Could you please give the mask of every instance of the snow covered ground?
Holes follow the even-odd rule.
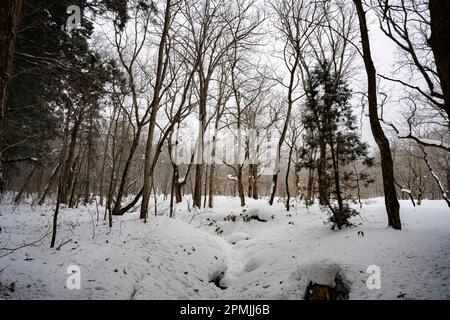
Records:
[[[350,299],[450,299],[450,210],[442,201],[424,201],[422,206],[414,208],[409,201],[401,201],[401,212],[404,231],[396,231],[386,227],[387,219],[382,199],[366,200],[359,217],[354,218],[355,228],[332,231],[324,222],[326,215],[315,206],[307,208],[301,203],[295,204],[290,212],[286,212],[281,202],[270,207],[265,199],[249,200],[246,208],[240,208],[238,199],[217,196],[214,210],[189,211],[186,200],[177,207],[175,220],[164,216],[151,217],[146,225],[138,219],[138,212],[115,218],[112,230],[103,219],[104,208],[98,208],[100,219],[97,223],[97,208],[95,204],[77,209],[63,209],[60,214],[57,242],[55,249],[49,249],[50,235],[35,243],[15,251],[7,251],[38,240],[48,232],[53,214],[53,206],[11,205],[11,196],[6,196],[0,206],[0,299],[303,299],[309,281],[325,284],[333,284],[335,272],[339,273],[350,290]],[[381,288],[369,290],[366,284],[370,274],[366,273],[368,266],[378,266],[381,271]],[[80,267],[81,289],[66,289],[66,280],[72,275],[69,266]],[[158,213],[167,213],[168,201],[159,204]]]

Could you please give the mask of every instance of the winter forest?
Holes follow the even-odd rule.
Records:
[[[235,299],[319,300],[376,299],[450,299],[450,0],[2,0],[0,4],[0,299]]]

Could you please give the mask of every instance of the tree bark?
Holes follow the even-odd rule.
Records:
[[[116,215],[121,215],[120,213],[121,207],[121,203],[124,195],[126,183],[129,171],[131,167],[132,161],[134,157],[135,152],[139,144],[139,138],[141,133],[140,131],[141,127],[139,127],[136,133],[136,135],[132,143],[130,150],[130,152],[123,169],[122,176],[117,194],[116,200],[114,206],[113,213],[111,214]]]
[[[93,139],[92,134],[93,136],[93,108],[91,105],[90,112],[89,121],[88,142],[87,151],[88,153],[87,158],[86,173],[84,196],[84,203],[87,204],[90,202],[91,196],[91,173],[94,160]]]
[[[209,185],[209,191],[208,206],[209,208],[213,208],[214,187],[215,171],[215,164],[213,161],[210,166]],[[214,156],[215,151],[213,149],[213,158]]]
[[[290,71],[290,80],[288,90],[288,97],[287,102],[288,106],[287,111],[285,122],[281,133],[278,145],[275,163],[275,172],[272,178],[272,187],[269,202],[270,205],[273,205],[274,199],[276,192],[277,183],[281,157],[281,151],[287,132],[290,120],[294,100],[293,96],[294,92],[296,73],[299,63],[299,55],[297,51],[297,55],[293,58],[295,59],[292,69]]]
[[[430,42],[434,55],[441,86],[443,92],[445,103],[444,109],[449,119],[450,119],[450,25],[449,21],[450,1],[446,0],[429,0],[429,6],[431,22],[431,37]]]
[[[380,150],[384,192],[385,198],[385,202],[388,218],[388,224],[395,229],[401,230],[400,208],[395,188],[393,162],[389,141],[385,135],[381,126],[378,115],[377,85],[376,70],[372,58],[366,16],[361,0],[353,0],[358,15],[363,51],[363,57],[368,79],[368,89],[369,115],[372,133],[377,144]]]
[[[59,169],[61,165],[61,162],[59,162],[53,171],[51,176],[45,188],[43,193],[40,198],[38,202],[38,205],[42,205],[44,202],[47,195],[55,180],[58,173],[59,173]]]
[[[320,205],[324,206],[328,204],[328,180],[326,176],[326,142],[322,137],[320,142],[319,149],[319,159],[317,169],[318,178],[319,196],[319,201]]]
[[[314,170],[313,168],[309,168],[308,174],[307,191],[306,198],[305,200],[309,201],[313,200],[313,195],[314,177]]]
[[[243,184],[242,174],[243,172],[242,165],[238,165],[237,172],[237,180],[238,192],[240,200],[240,204],[242,208],[243,207],[245,206],[245,196]]]
[[[290,196],[291,198],[289,187],[289,177],[291,164],[293,151],[293,142],[292,145],[290,147],[289,154],[288,163],[286,171],[285,181],[286,195],[286,210],[289,211],[290,211]],[[297,178],[298,178],[297,174],[296,177]]]
[[[33,167],[33,168],[28,176],[25,181],[25,182],[20,189],[14,200],[14,201],[17,205],[20,201],[22,197],[34,174],[38,166],[36,163]]]
[[[150,187],[151,187],[152,164],[152,150],[153,140],[156,122],[156,119],[165,72],[165,64],[164,60],[168,35],[169,31],[171,10],[171,0],[167,0],[165,10],[164,25],[161,36],[158,51],[158,57],[155,83],[152,101],[150,106],[151,112],[148,135],[146,144],[145,157],[144,178],[143,193],[140,214],[140,219],[145,219],[147,215],[150,195],[151,191]]]

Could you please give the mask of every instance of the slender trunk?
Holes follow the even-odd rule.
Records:
[[[306,199],[307,201],[311,201],[313,197],[314,176],[314,170],[313,168],[309,168],[308,174],[307,191]]]
[[[293,151],[293,143],[290,147],[289,154],[288,163],[286,171],[285,181],[286,195],[286,210],[289,211],[290,211],[290,196],[291,198],[289,187],[289,176],[291,164],[292,155]]]
[[[302,193],[300,183],[300,171],[296,169],[298,168],[296,166],[295,171],[295,197],[299,197],[302,198]]]
[[[53,216],[53,220],[52,233],[51,243],[50,247],[53,248],[55,244],[56,240],[57,230],[57,223],[60,205],[60,200],[61,196],[60,195],[60,191],[58,191],[57,201],[55,211]],[[60,190],[62,186],[58,186],[58,190]]]
[[[360,206],[360,210],[362,208],[363,204],[361,200],[361,196],[360,179],[359,174],[357,170],[356,165],[353,165],[353,167],[355,174],[356,178],[356,182],[357,192],[358,202]]]
[[[93,162],[93,152],[94,154],[93,145],[93,107],[91,106],[89,121],[88,143],[88,153],[87,157],[86,174],[85,184],[84,197],[84,203],[87,204],[90,202],[91,194],[91,174]]]
[[[317,169],[318,178],[319,196],[319,201],[320,205],[324,206],[328,204],[329,203],[328,198],[328,179],[326,173],[326,142],[322,137],[319,146],[319,159]]]
[[[248,167],[248,189],[247,193],[248,197],[252,197],[253,178],[253,164],[250,163]]]
[[[205,165],[205,173],[204,190],[204,198],[203,205],[204,209],[206,207],[206,203],[208,194],[208,180],[209,182],[208,175],[208,165]]]
[[[70,190],[70,186],[72,185],[73,175],[73,170],[72,168],[74,164],[75,151],[77,140],[78,133],[80,128],[83,117],[82,113],[80,111],[80,115],[78,119],[74,119],[76,120],[72,129],[67,157],[65,161],[65,164],[62,169],[63,169],[61,183],[62,181],[61,196],[60,203],[67,203],[68,197]]]
[[[38,205],[42,205],[44,203],[45,199],[53,184],[59,171],[61,164],[61,162],[59,162],[53,171],[47,184],[42,195],[41,196],[38,202]]]
[[[156,79],[153,94],[153,98],[150,106],[151,110],[149,129],[146,146],[145,155],[144,180],[142,200],[140,214],[140,218],[144,219],[148,211],[149,199],[151,190],[150,189],[151,172],[152,163],[151,159],[152,155],[151,151],[152,147],[157,114],[161,91],[163,83],[165,70],[164,72],[165,63],[164,59],[170,24],[171,0],[167,0],[165,10],[164,24],[159,45],[156,75]]]
[[[240,200],[240,204],[242,208],[243,207],[245,206],[245,197],[243,184],[242,177],[242,171],[243,173],[242,165],[238,165],[237,172],[237,180],[238,192]]]
[[[253,175],[252,184],[253,182],[252,191],[252,195],[253,199],[258,200],[259,196],[258,185],[258,166],[254,164],[253,166],[252,164],[252,177]]]
[[[136,133],[136,135],[132,143],[130,150],[129,155],[125,163],[118,191],[113,210],[113,215],[119,215],[119,212],[121,208],[121,204],[124,194],[127,179],[129,171],[131,167],[132,161],[136,150],[139,144],[139,139],[141,131],[141,127],[139,127]]]
[[[361,0],[353,0],[358,15],[363,51],[363,57],[368,79],[368,90],[369,114],[371,127],[374,138],[380,150],[384,192],[385,198],[385,204],[387,212],[389,225],[395,229],[401,230],[400,207],[395,188],[393,162],[389,141],[385,135],[381,126],[378,115],[377,87],[376,70],[372,58],[366,16]]]
[[[174,206],[174,195],[175,183],[177,178],[175,174],[175,170],[173,170],[172,179],[170,195],[170,215],[168,215],[172,218],[174,216],[173,212]]]
[[[174,188],[175,186],[175,199],[176,203],[181,203],[182,201],[182,192],[181,194],[182,185],[181,183],[177,183],[176,181]]]
[[[434,171],[428,159],[428,155],[423,147],[422,147],[423,159],[429,170],[439,189],[441,193],[442,197],[446,202],[449,208],[450,206],[450,198],[445,189],[438,176]]]
[[[110,136],[111,130],[112,122],[111,122],[108,128],[107,136],[104,150],[103,154],[103,158],[101,170],[100,174],[99,191],[99,196],[100,204],[102,207],[104,198],[103,189],[104,179],[106,163],[107,159],[108,149]]]
[[[38,166],[36,163],[28,176],[25,181],[25,182],[20,189],[14,200],[14,201],[16,204],[20,202],[21,199],[23,194],[28,186]]]
[[[447,183],[446,188],[447,194],[450,194],[450,165],[448,164],[447,163],[446,174],[446,185]],[[422,180],[421,181],[422,183]]]
[[[213,208],[214,187],[215,169],[215,165],[214,160],[210,166],[209,183],[209,193],[208,206],[209,208]],[[213,153],[214,154],[214,151],[213,149]],[[215,156],[213,155],[213,157]]]
[[[203,158],[203,153],[204,135],[206,127],[206,94],[200,100],[200,108],[199,131],[199,136],[197,145],[196,156],[196,170],[194,188],[193,202],[193,206],[197,208],[201,208],[202,186],[203,173],[204,169]]]
[[[209,208],[213,208],[214,188],[215,170],[216,146],[216,142],[219,129],[219,123],[221,115],[219,108],[221,107],[218,104],[217,109],[216,120],[214,130],[214,134],[212,144],[212,148],[211,157],[212,157],[210,166],[209,185],[209,193],[208,206]],[[218,100],[221,101],[221,95]]]
[[[329,140],[330,148],[332,160],[333,167],[333,171],[335,183],[335,190],[336,198],[338,202],[339,214],[341,215],[343,211],[343,202],[340,185],[339,168],[339,159],[334,145],[333,138],[330,131]],[[342,222],[342,216],[340,216],[338,221]]]
[[[278,146],[275,163],[275,172],[272,178],[272,187],[269,202],[270,206],[273,204],[277,186],[278,176],[280,163],[281,151],[287,132],[291,116],[292,108],[294,102],[293,95],[295,85],[296,73],[297,68],[299,64],[299,58],[298,53],[295,59],[294,64],[290,72],[290,81],[288,89],[288,105],[286,117],[282,132],[281,133],[279,141]]]

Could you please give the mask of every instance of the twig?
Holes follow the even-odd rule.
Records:
[[[43,235],[37,240],[27,244],[25,244],[15,248],[9,248],[3,247],[5,248],[0,248],[0,250],[5,250],[10,252],[5,253],[0,255],[0,258],[6,257],[8,255],[16,251],[26,247],[29,246],[33,246],[39,242],[40,242],[46,238],[49,234],[50,230],[49,226],[45,234]]]
[[[70,239],[65,242],[59,245],[59,246],[55,249],[59,251],[62,246],[70,242],[72,242],[72,239]]]

